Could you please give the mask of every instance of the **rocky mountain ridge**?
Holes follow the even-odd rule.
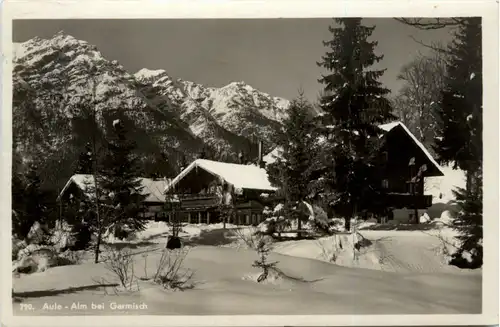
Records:
[[[164,161],[168,163],[170,169],[177,168],[181,156],[190,161],[205,149],[220,160],[234,160],[238,152],[242,151],[254,156],[257,141],[262,140],[271,148],[270,137],[285,116],[289,102],[284,99],[270,96],[242,82],[233,82],[221,88],[207,87],[193,82],[170,78],[166,71],[144,69],[132,74],[116,61],[106,59],[94,45],[61,32],[49,39],[35,38],[22,43],[14,44],[13,73],[13,115],[14,151],[22,158],[51,158],[59,165],[67,167],[62,175],[67,178],[80,147],[75,142],[74,120],[89,116],[88,110],[93,110],[100,125],[104,128],[108,117],[117,113],[125,115],[134,125],[134,138],[138,145],[138,153],[150,169],[155,170],[160,166],[160,175],[167,175]],[[149,176],[153,171],[146,171]]]

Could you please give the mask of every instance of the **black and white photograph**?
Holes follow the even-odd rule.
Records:
[[[482,315],[489,300],[498,304],[498,289],[485,286],[486,267],[498,270],[497,244],[499,211],[485,213],[486,185],[498,178],[498,165],[490,161],[488,173],[484,161],[498,158],[498,142],[485,139],[486,111],[498,116],[498,101],[485,102],[485,75],[491,69],[484,64],[485,36],[483,15],[364,17],[332,11],[319,17],[209,18],[77,18],[11,19],[10,46],[9,97],[2,110],[9,111],[10,141],[3,140],[2,154],[9,152],[6,202],[4,228],[10,235],[11,245],[11,315],[35,318],[41,316],[156,316],[351,315]],[[489,232],[497,240],[483,243],[483,233]]]

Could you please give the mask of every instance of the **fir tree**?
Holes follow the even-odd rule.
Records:
[[[455,37],[448,50],[450,58],[447,67],[447,75],[441,101],[438,107],[439,127],[438,127],[435,150],[441,163],[453,163],[455,168],[459,168],[467,172],[467,189],[469,189],[474,178],[473,174],[482,166],[482,75],[481,18],[474,17],[465,19],[456,32]]]
[[[297,98],[292,101],[288,110],[288,116],[283,123],[283,130],[277,137],[276,144],[283,150],[282,157],[275,162],[266,167],[270,179],[272,183],[280,188],[280,192],[285,201],[285,205],[286,215],[288,219],[298,222],[298,229],[301,230],[301,220],[305,218],[299,209],[302,202],[305,201],[309,194],[309,190],[308,186],[310,181],[312,170],[312,161],[315,157],[316,139],[314,132],[314,127],[311,115],[312,107],[305,99],[301,92]]]
[[[46,204],[47,200],[47,193],[41,189],[41,179],[39,175],[38,168],[35,164],[31,164],[27,172],[24,177],[16,174],[13,179],[13,205],[14,203],[17,217],[13,222],[13,228],[18,237],[22,238],[26,238],[31,228],[36,221],[42,224],[47,222],[49,212]]]
[[[118,115],[119,119],[113,119],[112,126],[108,126],[109,132],[109,138],[106,153],[104,157],[102,167],[99,178],[99,186],[103,195],[103,207],[107,208],[107,220],[104,225],[113,229],[117,237],[124,237],[127,230],[133,231],[142,229],[144,226],[144,221],[139,215],[144,212],[143,202],[147,195],[143,193],[143,188],[139,178],[140,171],[137,159],[132,152],[136,146],[135,142],[127,138],[127,130],[126,126],[127,122],[123,115]]]
[[[439,161],[443,163],[453,163],[453,168],[460,168],[466,172],[466,188],[457,190],[455,194],[457,203],[462,209],[451,225],[459,232],[460,249],[454,256],[452,263],[460,266],[477,267],[482,266],[482,226],[483,222],[482,211],[482,77],[481,17],[472,17],[462,19],[455,35],[455,39],[448,48],[450,58],[448,62],[446,79],[441,101],[438,108],[439,126],[437,134],[435,150],[438,155]],[[466,263],[461,256],[466,253],[471,255],[470,262]]]
[[[80,154],[77,162],[77,166],[75,170],[76,175],[77,174],[92,174],[93,170],[93,162],[92,147],[90,143],[86,143],[84,148],[82,152]]]
[[[329,50],[318,64],[331,73],[318,80],[324,85],[324,91],[320,101],[320,108],[324,112],[322,133],[325,138],[323,158],[323,177],[320,182],[323,194],[327,196],[327,202],[334,207],[336,212],[344,217],[346,222],[346,229],[350,230],[350,218],[354,216],[361,210],[374,210],[381,193],[381,184],[379,171],[378,152],[380,146],[378,136],[380,132],[378,125],[394,119],[389,100],[385,97],[391,92],[378,81],[386,70],[371,70],[372,66],[384,57],[373,52],[378,42],[367,40],[371,35],[375,27],[362,26],[360,18],[335,19],[339,27],[328,28],[333,35],[332,40],[323,43]]]
[[[483,251],[482,242],[483,238],[482,215],[482,186],[471,190],[460,188],[453,192],[456,198],[456,202],[459,206],[461,210],[457,216],[452,221],[451,227],[458,231],[459,235],[456,237],[460,245],[457,252],[453,254],[452,259],[450,263],[459,267],[475,269],[481,267],[483,263]]]

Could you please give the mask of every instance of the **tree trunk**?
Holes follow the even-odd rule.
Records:
[[[351,217],[346,217],[345,220],[345,227],[346,231],[350,231],[351,227],[350,221],[351,219]]]
[[[94,254],[95,254],[95,258],[94,262],[97,263],[99,262],[100,244],[101,244],[102,234],[101,230],[98,231],[98,232],[95,249]]]
[[[98,232],[95,253],[95,263],[98,263],[99,257],[99,249],[101,241],[102,235],[103,222],[101,220],[99,201],[99,194],[97,178],[97,163],[96,146],[95,135],[93,138],[93,152],[95,164],[93,178],[94,176],[94,185],[95,191],[94,189],[95,203],[96,212],[97,228]]]
[[[297,215],[297,230],[298,228],[297,237],[298,238],[300,239],[302,236],[301,230],[302,228],[301,219],[300,215]]]
[[[103,225],[103,221],[101,221],[102,218],[100,212],[100,208],[99,203],[100,197],[97,178],[98,166],[97,149],[96,130],[94,130],[92,134],[92,152],[94,167],[93,175],[94,179],[94,190],[96,213],[97,229],[98,233],[96,242],[95,255],[95,263],[98,263],[99,259],[100,247],[102,235]],[[96,108],[94,103],[92,114],[92,122],[97,126],[96,112]],[[95,100],[96,94],[96,84],[94,78],[93,83],[93,100]]]

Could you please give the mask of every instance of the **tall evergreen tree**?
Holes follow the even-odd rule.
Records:
[[[35,164],[31,164],[27,172],[24,177],[16,173],[13,179],[13,204],[15,205],[14,209],[16,210],[16,218],[13,222],[13,231],[21,238],[26,238],[31,228],[35,222],[39,222],[41,224],[47,223],[49,211],[47,205],[48,200],[46,192],[41,187],[42,181],[39,175],[38,168]]]
[[[454,168],[459,168],[467,172],[467,186],[474,182],[474,173],[482,164],[482,58],[481,17],[472,17],[464,20],[455,33],[455,38],[448,49],[450,59],[447,66],[448,73],[445,82],[445,87],[442,93],[442,99],[437,111],[440,123],[438,127],[435,150],[441,162],[454,164]]]
[[[266,167],[270,179],[273,184],[280,188],[280,192],[285,200],[285,208],[288,218],[298,222],[298,229],[301,230],[301,220],[305,218],[301,213],[299,209],[309,194],[309,184],[314,167],[312,163],[315,158],[316,140],[313,122],[311,114],[312,110],[312,105],[308,103],[301,92],[297,98],[292,101],[288,110],[288,116],[283,123],[283,131],[277,135],[276,143],[283,151],[281,158]]]
[[[126,230],[139,230],[144,228],[144,220],[139,216],[144,210],[143,202],[147,195],[143,193],[143,187],[138,177],[140,177],[140,170],[137,157],[132,153],[136,146],[135,142],[127,138],[127,124],[132,122],[127,121],[124,115],[117,115],[115,119],[110,119],[108,126],[108,143],[107,148],[100,171],[99,184],[103,198],[103,207],[105,207],[107,212],[107,221],[105,225],[112,228],[115,232],[115,235],[123,237]]]
[[[447,67],[447,75],[441,101],[438,108],[439,126],[437,134],[435,150],[440,161],[444,163],[453,163],[453,167],[463,169],[466,173],[466,189],[458,189],[455,193],[458,205],[463,209],[453,221],[453,226],[459,233],[460,249],[454,256],[452,263],[459,265],[465,265],[463,258],[465,252],[472,256],[466,265],[470,267],[480,267],[482,263],[482,226],[483,222],[482,211],[482,75],[481,17],[477,17],[463,18],[455,34],[455,38],[448,49],[450,58]]]
[[[324,173],[321,183],[324,195],[329,195],[328,203],[334,207],[336,212],[344,217],[346,222],[346,229],[350,229],[350,219],[362,210],[373,210],[382,191],[379,171],[378,152],[380,131],[378,125],[394,119],[390,103],[386,96],[391,92],[378,81],[385,71],[369,69],[384,57],[373,52],[378,42],[368,40],[375,27],[362,26],[360,18],[334,19],[339,26],[328,28],[333,35],[332,40],[323,43],[329,49],[318,64],[330,72],[319,80],[324,86],[324,92],[320,101],[320,108],[326,114],[322,117],[323,125],[322,133],[325,139],[323,157]]]
[[[77,174],[92,174],[93,170],[93,160],[92,147],[90,143],[86,143],[84,148],[83,150],[80,154],[78,158],[77,165],[75,172]]]

